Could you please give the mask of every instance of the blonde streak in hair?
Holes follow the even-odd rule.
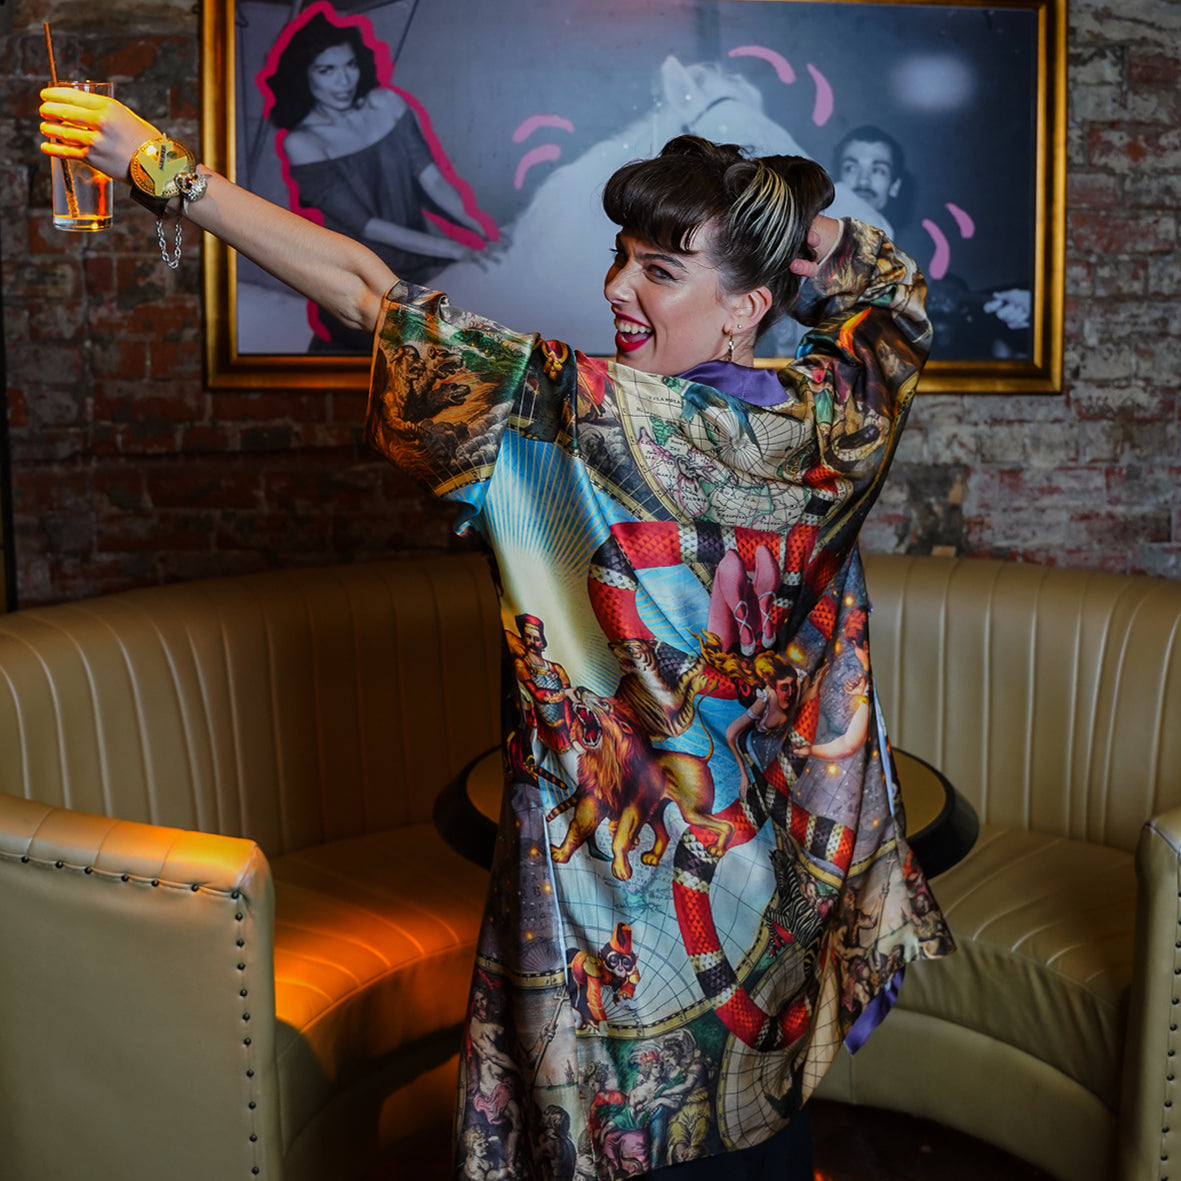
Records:
[[[751,182],[735,204],[731,214],[731,223],[735,230],[755,241],[764,255],[764,264],[767,273],[777,273],[791,262],[791,246],[798,216],[794,192],[791,187],[777,171],[760,161],[756,161],[757,171]]]

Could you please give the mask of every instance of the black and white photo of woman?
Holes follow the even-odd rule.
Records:
[[[276,141],[293,210],[366,244],[397,273],[421,285],[453,261],[475,258],[496,235],[495,225],[475,205],[422,122],[426,112],[411,97],[380,81],[378,54],[355,21],[344,22],[328,4],[314,4],[279,37],[258,82],[267,101],[266,116],[278,130]],[[371,335],[352,332],[318,309],[312,320],[314,352],[369,352]]]

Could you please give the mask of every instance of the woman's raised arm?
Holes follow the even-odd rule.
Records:
[[[360,244],[264,200],[202,167],[208,181],[204,196],[188,205],[186,216],[194,224],[210,232],[309,299],[333,312],[347,326],[373,331],[383,295],[397,278],[379,257]],[[126,184],[131,157],[144,142],[159,137],[160,131],[117,100],[64,87],[49,87],[41,91],[42,151],[54,157],[82,159],[105,174]]]

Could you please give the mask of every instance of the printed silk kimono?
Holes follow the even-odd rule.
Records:
[[[877,230],[846,221],[838,246],[802,294],[798,317],[814,327],[780,376],[784,401],[765,408],[683,378],[653,376],[513,332],[450,306],[445,296],[399,283],[387,296],[378,333],[368,424],[369,441],[402,469],[461,507],[458,529],[480,533],[496,561],[506,648],[505,798],[464,1037],[457,1130],[457,1172],[473,1180],[615,1178],[758,1143],[783,1127],[811,1093],[860,1015],[884,1011],[886,989],[909,960],[946,955],[953,942],[901,832],[902,820],[869,660],[868,602],[855,540],[890,463],[930,338],[920,274]]]

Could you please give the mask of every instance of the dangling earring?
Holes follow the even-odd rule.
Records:
[[[734,342],[733,332],[728,333],[727,360],[731,362],[733,361]]]

